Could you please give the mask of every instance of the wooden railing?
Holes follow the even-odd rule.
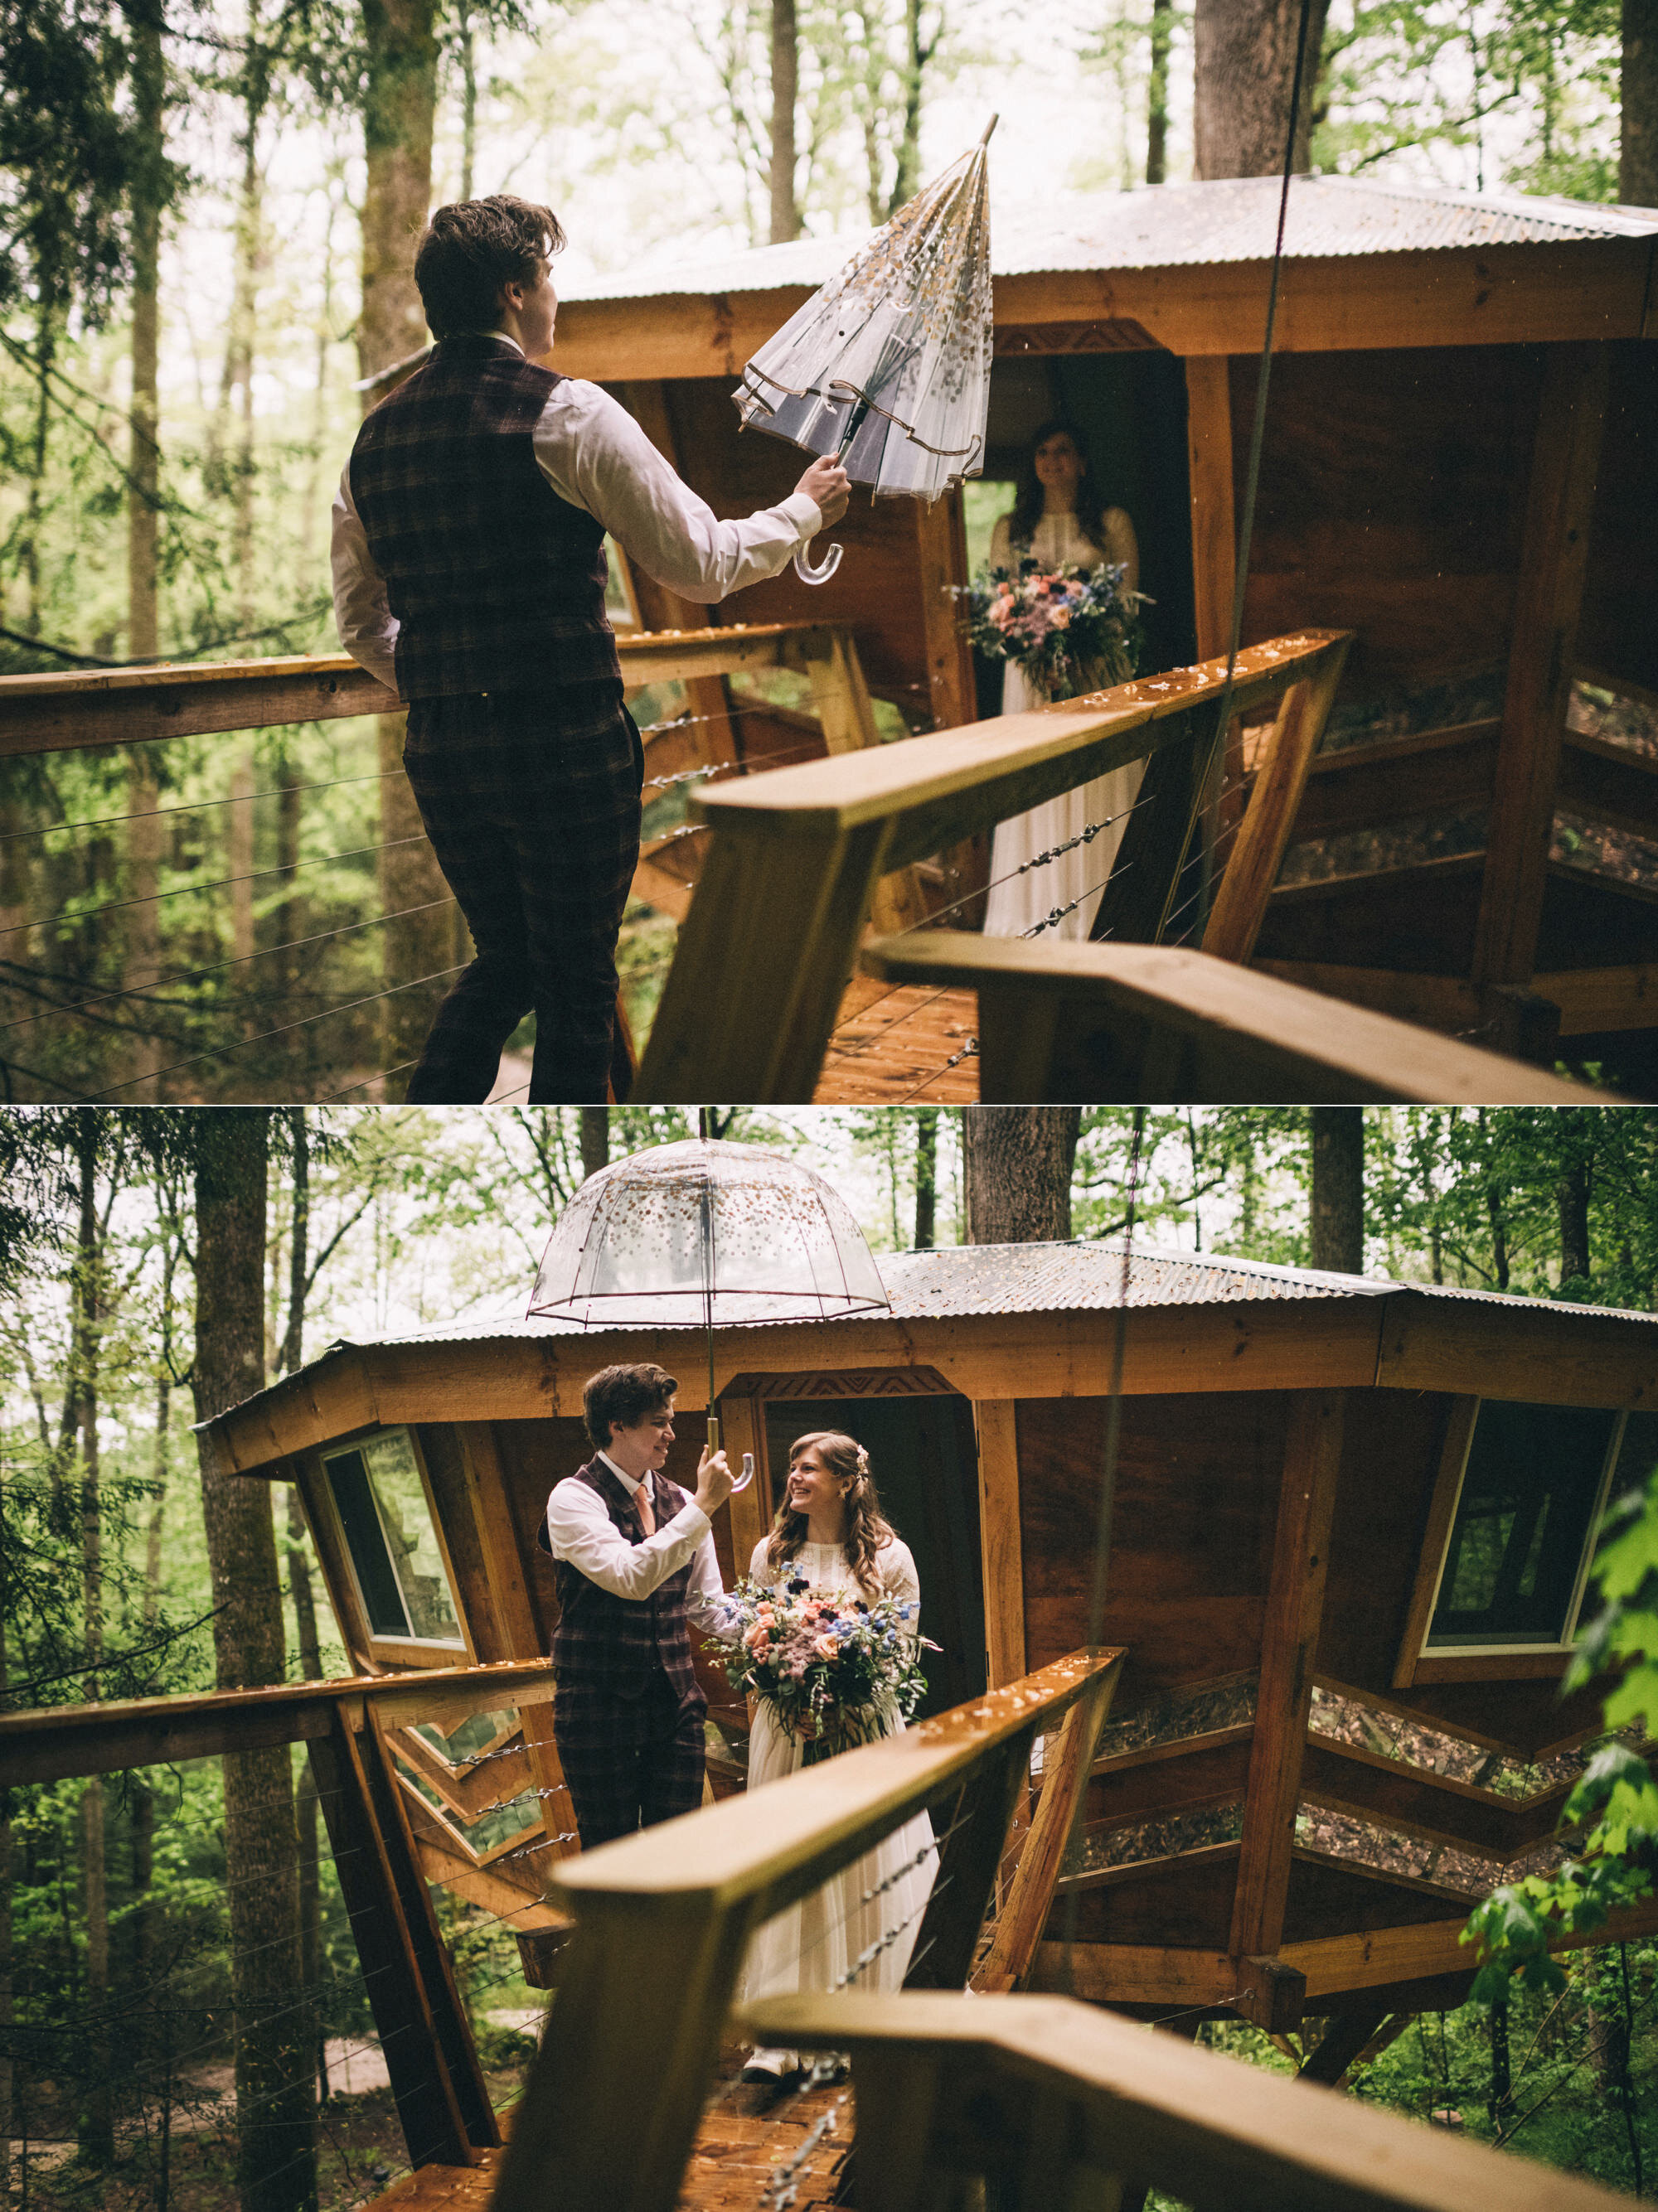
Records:
[[[715,2071],[720,2039],[751,1934],[929,1807],[949,1810],[929,1903],[916,1930],[906,1987],[961,1991],[967,1983],[1016,1812],[1027,1788],[1033,1739],[1081,1709],[1051,1761],[1026,1851],[1031,1869],[1021,1888],[1016,1874],[1004,1909],[1015,1923],[991,1955],[996,1981],[1019,1981],[1028,1968],[1120,1665],[1120,1651],[1077,1652],[981,1699],[771,1785],[563,1863],[554,1892],[576,1915],[548,2027],[514,2123],[494,2203],[497,2212],[578,2206],[591,2212],[671,2212]]]
[[[849,758],[780,769],[759,784],[704,792],[692,809],[711,829],[697,897],[686,923],[633,1095],[652,1102],[716,1096],[774,1101],[810,1099],[881,878],[1112,770],[1144,758],[1147,772],[1105,890],[1099,927],[1117,940],[1154,942],[1162,936],[1189,865],[1223,738],[1216,725],[1226,665],[1220,660],[1129,683],[1077,701],[927,736]],[[1308,631],[1247,648],[1240,657],[1228,720],[1280,705],[1253,804],[1240,823],[1210,923],[1229,958],[1247,957],[1351,638],[1348,632]]]
[[[458,919],[399,771],[394,734],[365,761],[363,783],[381,783],[368,837],[346,838],[346,852],[299,854],[303,781],[261,794],[237,781],[228,750],[222,785],[204,801],[229,854],[234,821],[246,853],[202,887],[229,903],[228,960],[163,961],[155,922],[162,834],[166,809],[143,753],[127,757],[131,814],[84,824],[104,855],[104,878],[94,897],[65,900],[60,884],[0,920],[1,1030],[29,1096],[104,1096],[112,1069],[94,1073],[79,1051],[58,1065],[58,1037],[112,1040],[125,1028],[138,1085],[177,1067],[226,1096],[226,1059],[270,1042],[272,1057],[249,1079],[277,1085],[252,1095],[288,1095],[286,1054],[316,1044],[311,1022],[345,1023],[326,1032],[331,1053],[360,1066],[369,1010],[385,1000],[393,1042],[415,1050],[426,1012],[405,993],[441,993],[468,956]],[[679,781],[747,777],[778,757],[797,760],[880,745],[875,711],[850,634],[832,624],[741,624],[617,635],[625,687],[682,684],[685,708],[645,726],[647,802]],[[401,713],[398,698],[344,654],[0,678],[0,761]],[[678,829],[645,841],[632,884],[635,895],[678,922],[690,908],[704,835]],[[363,884],[364,908],[332,928],[307,935],[286,924],[306,896],[299,871],[333,861]],[[784,668],[807,678],[810,714],[730,694],[726,678]],[[887,877],[872,896],[878,927],[902,931],[925,912],[918,878],[907,869]],[[252,1000],[271,976],[281,1011],[252,1022],[210,993],[198,1004],[188,985],[233,974]],[[256,871],[251,856],[254,799],[274,801],[286,826],[277,866]],[[252,909],[254,890],[274,897],[284,942],[256,942]],[[29,939],[73,926],[73,950],[31,965]],[[121,821],[130,822],[127,880],[111,896],[108,865],[120,861]],[[93,975],[112,952],[120,962],[119,983]],[[318,961],[345,969],[325,989]],[[369,930],[368,973],[353,938]],[[63,838],[64,826],[42,823],[40,835]],[[164,896],[175,898],[192,886],[174,881]]]
[[[923,2209],[983,2200],[1036,2212],[1056,2207],[1125,2208],[1143,2203],[1150,2185],[1204,2212],[1610,2212],[1627,2199],[1553,2169],[1432,2130],[1313,2084],[1283,2079],[1066,1998],[1006,1996],[968,2002],[944,1995],[897,1996],[776,1998],[751,2008],[748,2025],[769,2041],[850,2051],[856,2112],[856,2166],[858,2212],[923,2212]],[[997,2187],[978,2200],[975,2183]]]
[[[448,1886],[476,1902],[477,1866],[435,1867],[418,1831],[425,1802],[406,1780],[409,1729],[431,1720],[449,1729],[470,1715],[508,1706],[543,1711],[554,1692],[551,1662],[538,1659],[122,1703],[95,1703],[0,1714],[0,1786],[12,1787],[303,1741],[308,1748],[335,1868],[363,1972],[365,1991],[412,2161],[466,2166],[501,2142],[501,2133],[436,1914],[430,1884]],[[539,1930],[544,1941],[559,1941],[567,1919],[541,1899],[547,1864],[559,1854],[553,1838],[533,1846],[529,1889],[510,1888],[498,1917],[515,1930]],[[548,1771],[538,1759],[537,1729],[525,1726],[523,1788],[537,1790]]]

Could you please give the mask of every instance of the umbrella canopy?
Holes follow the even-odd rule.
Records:
[[[987,421],[992,332],[985,148],[995,118],[982,141],[908,204],[750,360],[734,398],[746,424],[788,440],[815,454],[838,453],[851,478],[881,495],[908,494],[931,501],[981,470]]]
[[[565,1317],[586,1326],[659,1326],[825,1319],[888,1306],[887,1296],[862,1233],[844,1201],[824,1180],[787,1157],[746,1144],[691,1140],[635,1153],[587,1179],[562,1215],[542,1259],[528,1314]]]

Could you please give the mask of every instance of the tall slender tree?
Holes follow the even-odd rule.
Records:
[[[1364,1263],[1364,1113],[1362,1108],[1338,1107],[1310,1109],[1311,1165],[1310,1262],[1314,1268],[1362,1274]]]
[[[1658,205],[1658,0],[1623,0],[1621,18],[1620,103],[1620,139],[1618,198],[1622,204],[1646,206]]]
[[[314,2102],[300,1948],[297,1833],[290,1755],[286,1746],[227,1754],[222,1761],[229,1905],[236,2022],[237,2184],[242,2212],[315,2212]],[[207,1422],[264,1386],[266,1180],[271,1144],[270,1109],[206,1109],[195,1118],[196,1348],[192,1380],[198,1422]],[[212,1585],[216,1682],[224,1689],[275,1684],[284,1679],[284,1634],[271,1487],[227,1474],[206,1437],[199,1441],[203,1510]]]

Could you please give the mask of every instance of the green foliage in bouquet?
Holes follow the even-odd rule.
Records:
[[[1075,565],[1050,569],[1028,556],[1011,568],[989,568],[958,594],[967,602],[966,631],[973,647],[991,657],[1012,660],[1033,686],[1051,700],[1129,680],[1137,671],[1145,641],[1137,611],[1144,595],[1125,589],[1125,568],[1106,564],[1088,571]]]

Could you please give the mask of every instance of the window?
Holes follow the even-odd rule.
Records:
[[[1612,1462],[1630,1425],[1616,1412],[1486,1401],[1478,1408],[1423,1650],[1434,1654],[1563,1650],[1576,1634],[1590,1555],[1608,1493]]]
[[[373,1638],[438,1644],[461,1650],[465,1647],[422,1474],[407,1431],[397,1429],[325,1457],[325,1468]]]

